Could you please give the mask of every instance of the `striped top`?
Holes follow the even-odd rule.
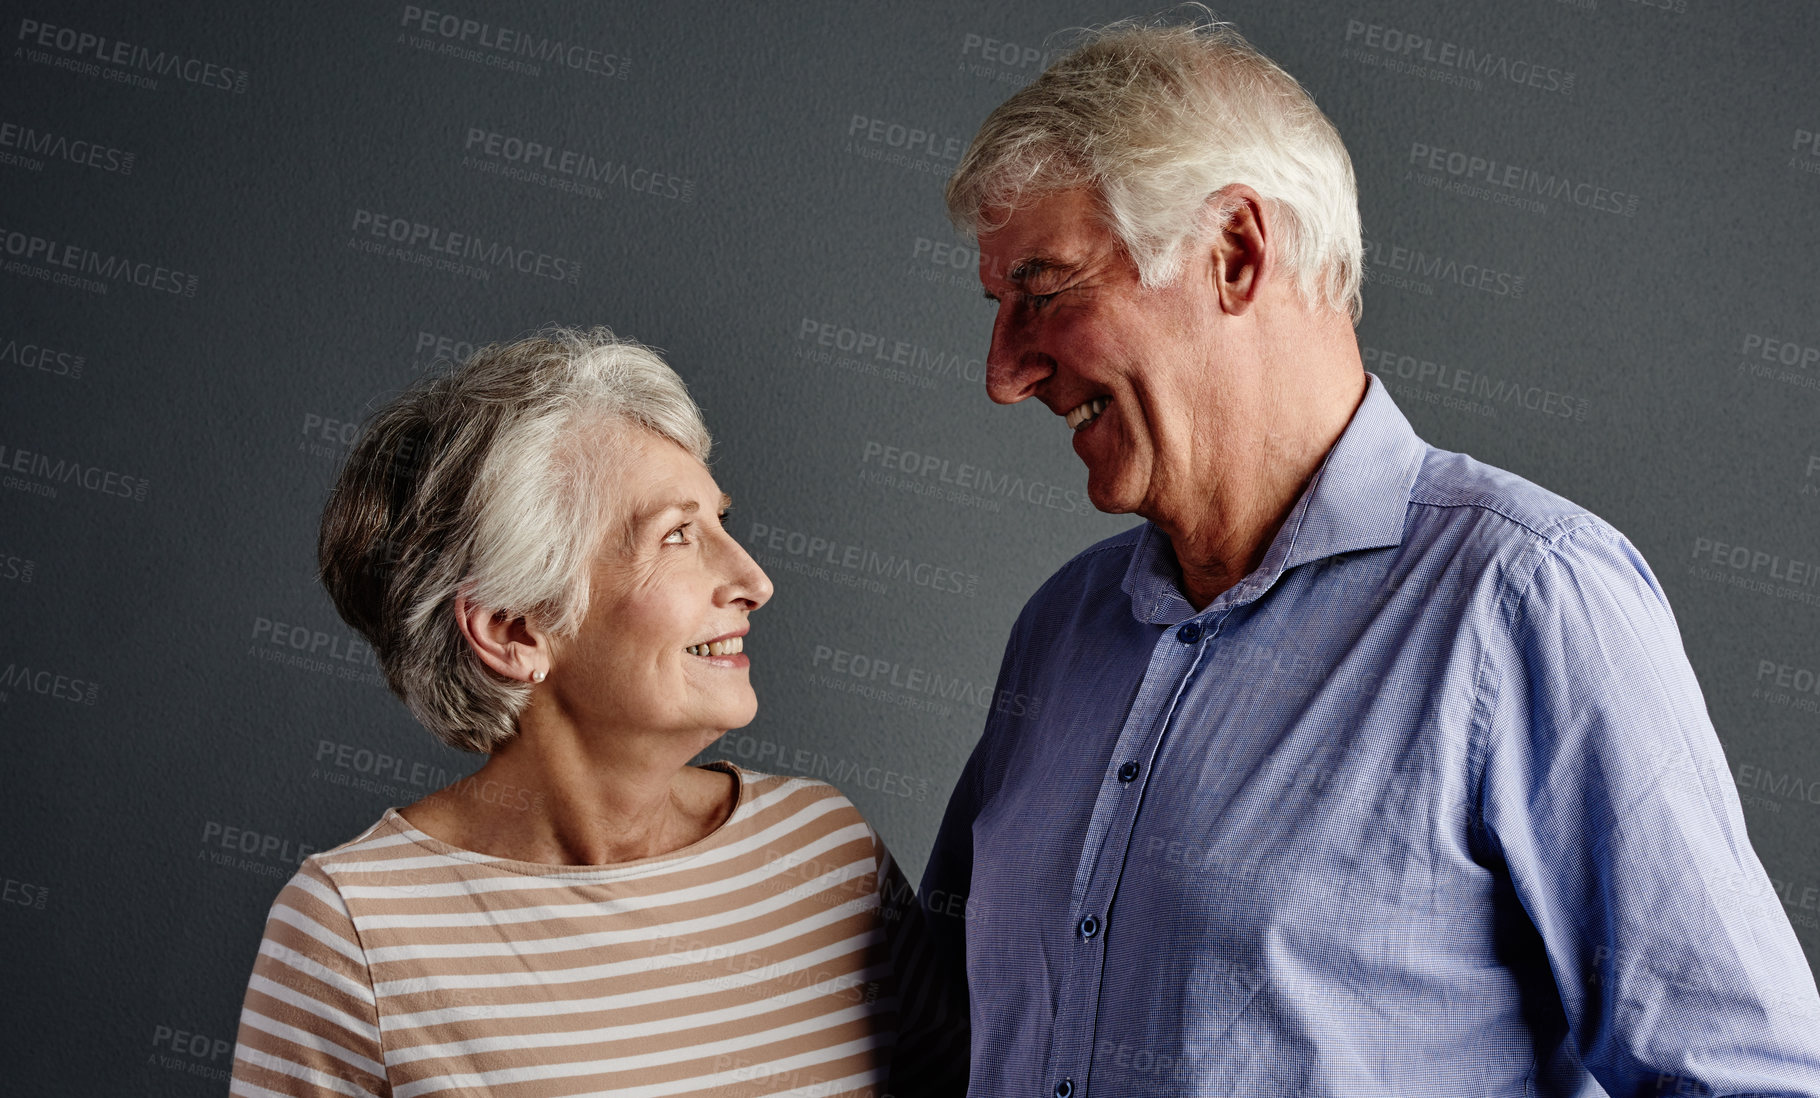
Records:
[[[547,865],[497,858],[451,846],[417,830],[393,809],[355,841],[310,857],[274,902],[240,1017],[232,1095],[494,1095],[530,1098],[608,1093],[624,1096],[872,1095],[881,1091],[895,1031],[896,996],[887,935],[910,892],[877,835],[843,794],[823,782],[759,774],[718,763],[740,778],[739,800],[727,822],[699,842],[666,855],[605,867]]]

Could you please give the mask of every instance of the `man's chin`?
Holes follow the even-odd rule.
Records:
[[[1132,486],[1120,483],[1113,478],[1096,476],[1090,469],[1087,490],[1087,497],[1097,511],[1109,514],[1122,514],[1135,513],[1141,502],[1141,493],[1133,490]]]

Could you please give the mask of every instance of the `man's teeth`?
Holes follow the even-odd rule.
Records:
[[[699,656],[722,656],[743,653],[743,637],[732,637],[723,640],[691,646],[685,649],[688,653]]]
[[[1070,430],[1078,430],[1096,418],[1110,403],[1110,398],[1097,398],[1083,403],[1067,414],[1066,423]]]

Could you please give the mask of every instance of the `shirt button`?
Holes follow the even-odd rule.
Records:
[[[1199,623],[1191,621],[1182,625],[1177,632],[1177,637],[1180,642],[1187,645],[1195,644],[1202,637],[1202,628]]]
[[[1097,935],[1100,929],[1100,923],[1096,915],[1088,915],[1082,919],[1078,925],[1078,931],[1083,939],[1092,939]]]
[[[1133,781],[1138,777],[1140,770],[1139,764],[1134,761],[1128,761],[1122,765],[1117,773],[1119,781],[1123,783],[1128,783]]]
[[[1071,1078],[1066,1078],[1054,1086],[1054,1092],[1055,1098],[1070,1098],[1073,1092],[1073,1086]]]

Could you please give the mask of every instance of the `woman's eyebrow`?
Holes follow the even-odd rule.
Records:
[[[636,511],[632,517],[632,526],[636,529],[647,525],[669,512],[678,511],[687,514],[692,514],[700,510],[700,505],[697,501],[680,498],[673,498],[654,503]]]

